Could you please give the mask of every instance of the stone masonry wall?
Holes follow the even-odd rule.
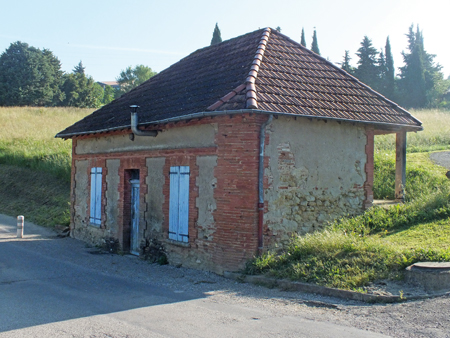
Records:
[[[365,148],[367,140],[364,128],[337,122],[280,117],[274,120],[268,129],[269,141],[264,154],[270,159],[265,172],[267,183],[265,191],[266,208],[265,219],[265,245],[272,248],[284,244],[293,233],[303,234],[312,232],[323,227],[326,223],[346,214],[357,214],[362,212],[366,198],[365,187],[366,175],[365,166],[367,159]]]

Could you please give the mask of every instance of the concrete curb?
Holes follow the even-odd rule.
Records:
[[[446,292],[437,294],[427,294],[410,297],[390,296],[367,294],[357,292],[348,290],[344,290],[321,286],[313,284],[298,282],[294,282],[287,280],[281,280],[260,275],[247,275],[239,273],[224,271],[224,277],[241,282],[264,286],[270,288],[278,288],[287,291],[296,291],[320,294],[326,296],[330,296],[345,299],[347,299],[369,303],[390,303],[403,302],[409,300],[417,300],[443,296],[449,296],[450,292]]]

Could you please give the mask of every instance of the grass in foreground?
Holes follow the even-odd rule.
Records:
[[[263,273],[281,278],[285,278],[345,289],[361,290],[367,283],[382,279],[402,279],[404,269],[409,265],[419,261],[450,261],[450,184],[443,174],[445,170],[430,163],[427,154],[409,154],[412,158],[407,176],[407,190],[409,189],[410,201],[404,204],[393,206],[388,209],[373,207],[362,215],[355,217],[343,218],[328,226],[324,231],[302,236],[294,236],[286,250],[277,254],[269,252],[249,262],[245,273],[254,274]],[[386,165],[378,163],[382,171],[386,170]],[[393,186],[387,189],[391,195]]]

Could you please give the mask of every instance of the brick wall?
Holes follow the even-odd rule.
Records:
[[[245,262],[257,253],[258,201],[258,177],[259,133],[261,124],[266,120],[267,116],[245,114],[241,116],[224,116],[167,124],[164,128],[174,130],[188,126],[214,123],[218,125],[215,140],[215,146],[161,150],[144,150],[128,152],[112,152],[101,154],[86,154],[78,155],[74,152],[73,161],[89,160],[89,167],[100,166],[105,169],[104,182],[107,173],[106,160],[115,159],[120,160],[118,187],[119,195],[117,225],[117,236],[122,249],[127,250],[128,237],[130,221],[129,209],[129,170],[138,168],[140,175],[140,216],[141,238],[154,237],[163,244],[170,263],[215,271],[220,273],[224,270],[235,270],[244,266]],[[168,240],[170,187],[169,172],[171,166],[190,166],[189,193],[189,246],[179,245]],[[198,238],[199,229],[197,200],[199,189],[197,182],[199,171],[197,159],[202,156],[215,156],[218,164],[213,167],[215,179],[213,193],[215,209],[211,211],[214,224],[210,225],[208,238]],[[158,234],[149,230],[145,215],[150,214],[148,196],[146,158],[165,158],[163,171],[164,179],[162,199],[163,218],[162,231]],[[104,228],[106,216],[104,204],[102,210],[102,228],[98,229],[72,224],[80,229],[75,235],[98,245],[112,233]],[[104,189],[112,189],[116,188],[105,184]],[[72,174],[73,185],[77,184]],[[88,138],[83,136],[85,145]],[[80,235],[82,231],[90,235]],[[74,150],[77,145],[74,139]]]

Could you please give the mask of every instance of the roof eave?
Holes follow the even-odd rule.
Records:
[[[141,126],[157,125],[180,121],[213,116],[253,113],[269,115],[285,116],[323,120],[331,120],[339,122],[356,123],[358,124],[371,125],[378,128],[394,132],[400,130],[404,130],[408,132],[415,132],[424,130],[422,125],[415,125],[399,124],[383,122],[378,122],[331,117],[310,115],[300,115],[289,113],[278,112],[253,109],[241,109],[239,110],[206,111],[164,119],[152,121],[144,123],[140,123]],[[103,133],[127,129],[131,129],[131,125],[124,125],[122,126],[98,130],[70,133],[62,134],[64,133],[59,133],[54,137],[66,139],[85,135]]]

